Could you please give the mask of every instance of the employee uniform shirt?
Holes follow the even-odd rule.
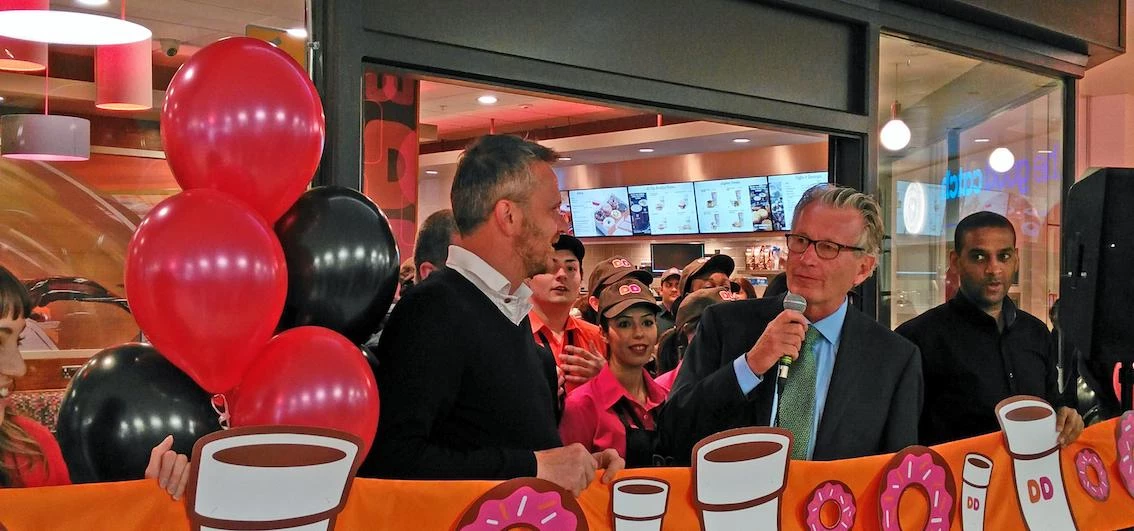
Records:
[[[1002,310],[1005,326],[1002,332],[998,328],[996,320],[978,307],[961,292],[952,299],[899,326],[895,331],[917,344],[921,351],[925,384],[925,398],[919,429],[921,444],[932,445],[998,431],[999,427],[994,410],[999,401],[1014,395],[1026,394],[1043,398],[1057,408],[1063,405],[1057,389],[1055,356],[1051,349],[1048,329],[1042,321],[1016,307],[1011,299],[1005,298]]]
[[[606,356],[606,345],[598,326],[569,315],[562,334],[555,334],[534,310],[529,315],[534,339],[537,345],[543,346],[551,352],[555,360],[556,366],[561,366],[565,347],[569,345],[592,351],[600,356]],[[580,386],[577,384],[566,383],[566,392],[571,392]]]
[[[580,387],[567,397],[564,413],[560,425],[560,435],[564,445],[580,442],[592,453],[613,447],[622,457],[626,458],[626,428],[615,409],[615,404],[624,398],[631,406],[635,415],[646,425],[641,427],[647,430],[656,430],[654,415],[655,409],[663,403],[668,391],[655,382],[643,368],[647,397],[646,404],[639,403],[626,391],[608,366],[604,367],[597,376]]]

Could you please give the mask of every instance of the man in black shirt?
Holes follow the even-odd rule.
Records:
[[[1048,329],[1042,321],[1018,308],[1007,295],[1019,264],[1014,230],[1008,219],[993,212],[978,212],[966,217],[957,226],[949,263],[960,278],[960,289],[952,299],[899,326],[896,331],[919,346],[922,355],[925,384],[925,403],[920,420],[920,443],[931,445],[975,436],[1000,430],[993,408],[1006,397],[1024,394],[1043,398],[1058,409],[1057,426],[1060,444],[1065,446],[1077,438],[1083,429],[1083,420],[1074,408],[1065,407],[1058,391],[1055,357],[1051,349]]]
[[[609,483],[625,463],[613,449],[591,454],[580,444],[562,447],[556,424],[556,380],[554,360],[535,344],[528,316],[530,291],[523,279],[545,272],[551,266],[552,244],[566,227],[559,213],[560,196],[550,163],[558,159],[555,151],[510,135],[489,135],[476,140],[465,152],[458,165],[451,193],[454,218],[461,237],[459,245],[451,245],[445,267],[433,272],[396,305],[375,353],[378,363],[375,375],[381,393],[380,420],[372,450],[360,470],[360,475],[408,479],[506,479],[533,476],[549,480],[577,494],[590,483],[599,467],[607,469],[602,479]]]

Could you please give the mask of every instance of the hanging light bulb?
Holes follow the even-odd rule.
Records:
[[[907,125],[899,117],[901,110],[901,105],[896,99],[891,106],[891,119],[883,127],[880,132],[880,139],[882,146],[891,151],[897,151],[907,147],[911,139],[911,131]]]
[[[995,171],[1002,173],[1009,171],[1014,166],[1015,160],[1014,154],[1007,148],[1003,147],[998,147],[991,152],[988,159],[989,166]]]

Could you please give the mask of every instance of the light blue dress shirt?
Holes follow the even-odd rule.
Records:
[[[848,300],[844,299],[843,303],[834,313],[812,324],[820,334],[821,339],[817,340],[815,347],[818,362],[815,393],[816,411],[813,420],[812,431],[806,455],[809,461],[813,455],[818,426],[823,414],[840,340],[841,332],[848,308]],[[745,352],[734,360],[733,366],[742,392],[746,395],[762,383],[763,378],[755,374],[748,365]],[[778,389],[774,394],[772,406],[772,425],[776,423],[775,416],[778,412]],[[774,377],[769,384],[776,385]]]

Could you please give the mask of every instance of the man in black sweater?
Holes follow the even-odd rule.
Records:
[[[373,447],[359,475],[412,479],[505,479],[535,475],[578,493],[590,483],[597,469],[605,467],[604,481],[609,482],[625,463],[613,450],[591,454],[578,444],[562,447],[556,424],[556,380],[554,360],[535,345],[528,317],[530,292],[522,280],[548,270],[558,234],[566,228],[559,212],[560,196],[550,163],[558,159],[555,151],[513,136],[492,135],[479,138],[468,148],[459,163],[451,193],[454,216],[462,243],[450,247],[446,267],[434,272],[397,304],[376,350],[378,365],[375,375],[381,395],[380,420]]]
[[[1045,399],[1058,409],[1057,424],[1060,445],[1065,446],[1077,438],[1083,429],[1083,420],[1074,408],[1065,407],[1058,391],[1056,365],[1047,327],[1042,321],[1018,308],[1007,295],[1019,264],[1014,230],[1008,219],[999,214],[985,211],[969,215],[957,224],[950,264],[960,277],[960,289],[952,299],[899,326],[895,331],[920,346],[926,392],[919,430],[921,444],[932,445],[994,432],[1000,429],[994,410],[999,401],[1014,395],[1027,394]]]

